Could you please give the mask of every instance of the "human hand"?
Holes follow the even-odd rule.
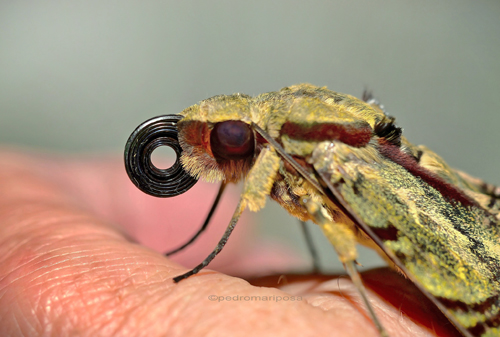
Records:
[[[329,336],[374,336],[378,335],[350,281],[344,277],[314,275],[286,276],[279,281],[278,276],[250,279],[251,275],[264,271],[289,270],[296,260],[266,247],[251,247],[248,237],[251,219],[243,217],[225,249],[209,267],[229,274],[245,276],[251,282],[207,269],[177,284],[172,283],[172,278],[187,271],[181,264],[192,266],[202,261],[215,245],[229,220],[237,200],[237,194],[223,200],[209,230],[196,244],[172,259],[166,258],[156,251],[133,242],[130,236],[160,251],[175,248],[197,230],[187,223],[201,224],[216,190],[208,185],[195,186],[192,193],[170,199],[157,199],[142,194],[128,180],[120,160],[90,159],[78,161],[3,150],[0,154],[0,336],[7,336],[290,336],[294,335]],[[375,291],[369,291],[374,308],[391,336],[432,336],[434,328],[441,336],[458,336],[446,319],[440,318],[432,306],[427,307],[413,294],[411,285],[395,273],[385,270],[376,270],[363,274],[364,282]],[[403,311],[413,314],[411,318],[400,312],[400,305]],[[392,304],[386,301],[392,296]]]

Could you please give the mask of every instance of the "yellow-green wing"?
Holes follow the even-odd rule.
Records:
[[[338,142],[323,142],[315,148],[311,160],[314,168],[333,194],[331,198],[341,205],[359,227],[370,236],[407,276],[443,311],[465,336],[500,336],[500,244],[498,232],[499,222],[491,213],[479,206],[466,206],[449,200],[422,179],[411,174],[403,167],[380,154],[375,147],[369,146],[357,148]]]

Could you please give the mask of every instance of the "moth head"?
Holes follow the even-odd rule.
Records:
[[[181,162],[186,171],[194,177],[203,179],[207,181],[217,181],[224,180],[232,183],[242,178],[250,169],[255,153],[255,137],[254,132],[250,125],[250,115],[251,111],[250,96],[238,94],[227,96],[214,96],[186,109],[180,114],[184,117],[177,123],[179,142],[183,150],[181,158]]]

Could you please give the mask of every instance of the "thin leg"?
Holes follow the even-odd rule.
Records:
[[[172,279],[176,283],[188,277],[197,273],[207,266],[223,248],[225,245],[237,222],[238,222],[240,216],[244,209],[243,201],[240,199],[235,211],[227,228],[221,239],[211,254],[200,264],[187,273],[178,276]]]
[[[381,337],[388,337],[388,334],[379,320],[372,307],[367,296],[366,289],[363,284],[359,273],[356,268],[354,261],[350,261],[344,264],[346,271],[350,277],[353,283],[357,289],[372,319],[372,320],[379,332]]]
[[[311,233],[308,227],[307,228],[307,223],[303,221],[299,221],[301,226],[302,230],[306,243],[309,252],[312,260],[313,268],[313,272],[315,273],[319,273],[320,271],[320,265],[319,256],[314,245],[314,243],[312,239]]]
[[[182,250],[188,246],[192,243],[199,237],[202,232],[204,232],[208,225],[217,207],[223,192],[226,186],[226,182],[222,182],[219,188],[219,190],[211,208],[203,224],[196,234],[192,237],[191,236],[190,240],[181,246],[175,249],[165,253],[166,256],[170,256]]]
[[[325,208],[319,203],[310,199],[305,202],[308,212],[312,215],[314,222],[320,226],[323,232],[335,249],[348,274],[361,297],[375,326],[382,337],[388,337],[387,333],[380,322],[373,309],[366,293],[366,291],[359,274],[355,266],[355,261],[357,257],[356,238],[350,227],[346,224],[342,222],[332,222]]]

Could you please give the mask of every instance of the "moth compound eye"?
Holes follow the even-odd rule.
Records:
[[[218,160],[237,160],[247,158],[253,155],[254,151],[254,137],[253,132],[249,125],[240,121],[227,121],[225,122],[217,123],[211,132],[210,137],[210,143],[213,155]]]

